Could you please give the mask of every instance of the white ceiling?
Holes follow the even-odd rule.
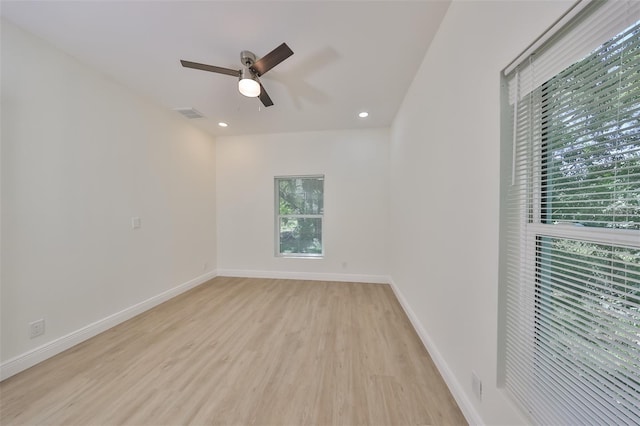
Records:
[[[170,109],[192,106],[206,117],[190,122],[214,135],[227,135],[389,126],[449,5],[448,1],[147,1],[4,1],[0,2],[0,13],[5,19],[42,38],[120,83]],[[283,42],[287,42],[295,54],[260,78],[275,105],[265,109],[259,100],[239,95],[235,77],[184,68],[179,64],[181,59],[235,69],[240,69],[240,51],[249,50],[261,57]],[[358,112],[366,110],[371,115],[366,119],[358,118]],[[230,126],[223,129],[216,124],[222,120]]]

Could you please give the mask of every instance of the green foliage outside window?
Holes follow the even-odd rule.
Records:
[[[640,226],[640,27],[636,25],[603,46],[590,56],[568,68],[544,84],[538,94],[542,108],[541,181],[540,209],[542,222],[552,227],[562,224],[587,228],[605,228],[636,232]],[[640,237],[636,245],[612,245],[594,241],[539,235],[537,239],[536,250],[537,301],[536,306],[537,336],[544,350],[538,353],[540,365],[546,365],[549,357],[570,371],[579,369],[580,385],[589,386],[591,380],[611,383],[611,388],[602,392],[611,396],[611,404],[630,413],[637,402],[628,398],[640,388]]]
[[[276,178],[278,214],[278,249],[280,254],[291,255],[319,256],[323,254],[322,239],[322,227],[324,208],[324,177],[312,176],[314,177],[296,177]]]

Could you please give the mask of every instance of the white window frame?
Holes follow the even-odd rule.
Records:
[[[287,258],[322,259],[325,255],[325,245],[324,236],[325,232],[324,221],[324,205],[325,185],[324,187],[325,177],[324,173],[314,175],[280,175],[274,177],[274,213],[275,219],[274,252],[276,257]],[[310,214],[280,215],[280,198],[278,182],[286,179],[313,179],[322,180],[323,184],[322,192],[323,202],[323,209],[322,214]],[[305,219],[304,218],[320,219],[321,225],[321,253],[282,253],[280,250],[281,245],[280,236],[280,223],[283,218]]]

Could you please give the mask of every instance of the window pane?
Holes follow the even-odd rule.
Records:
[[[640,27],[636,26],[613,39],[587,58],[573,65],[543,85],[543,172],[543,219],[545,223],[562,222],[575,222],[588,226],[633,229],[640,229]]]
[[[323,214],[323,178],[319,177],[309,178],[300,177],[296,178],[278,178],[279,215],[319,215]]]
[[[635,248],[612,246],[562,238],[539,237],[536,252],[537,287],[536,296],[536,361],[539,380],[536,386],[541,398],[549,397],[548,404],[557,410],[556,414],[568,421],[576,418],[568,414],[566,404],[554,397],[559,382],[564,382],[571,388],[595,388],[606,403],[619,417],[640,420],[637,394],[640,384],[640,250]],[[589,406],[578,407],[576,403],[590,404],[585,401],[574,401],[572,408],[580,412],[588,412]]]
[[[280,254],[322,254],[322,218],[280,218],[279,234],[280,236]]]

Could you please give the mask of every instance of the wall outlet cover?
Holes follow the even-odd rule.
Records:
[[[481,380],[475,372],[472,372],[472,389],[474,394],[480,402],[481,400],[482,402],[482,382]]]
[[[44,334],[45,332],[45,323],[44,319],[40,319],[33,322],[29,323],[29,335],[31,339],[32,339],[39,336]]]

